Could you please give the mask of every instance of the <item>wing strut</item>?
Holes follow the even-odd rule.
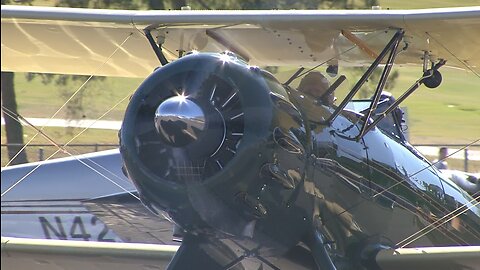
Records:
[[[344,37],[345,37],[360,48],[363,51],[368,55],[374,59],[378,57],[378,54],[377,54],[365,44],[365,42],[358,38],[348,30],[342,30],[341,32]]]
[[[424,56],[424,71],[423,76],[419,79],[400,97],[383,112],[370,123],[368,120],[376,110],[383,90],[390,72],[393,66],[397,53],[398,47],[404,35],[404,31],[400,28],[394,35],[384,49],[371,65],[345,98],[328,119],[320,123],[330,125],[334,120],[351,100],[365,82],[389,52],[389,56],[381,76],[376,88],[371,104],[364,118],[364,122],[361,128],[358,136],[356,136],[355,140],[359,140],[369,131],[374,127],[391,112],[420,86],[423,84],[430,88],[436,88],[441,84],[442,77],[438,69],[447,62],[441,58],[436,64],[432,63],[432,67],[427,70],[427,65],[429,60],[428,53]]]
[[[365,132],[366,134],[366,129],[368,124],[368,120],[376,109],[378,105],[380,98],[382,92],[394,63],[397,53],[398,46],[400,41],[403,37],[403,32],[399,37],[399,39],[394,43],[392,48],[390,54],[379,81],[376,90],[374,94],[373,100],[367,113],[365,117],[364,125],[363,124],[359,134],[356,138],[357,141],[362,137]]]
[[[433,81],[437,81],[438,76],[438,69],[446,63],[446,61],[442,59],[429,70],[426,71],[421,78],[416,81],[409,89],[392,104],[382,113],[370,124],[365,120],[363,127],[362,125],[362,130],[356,139],[359,140],[365,134],[375,126],[398,106],[402,102],[420,86],[423,84],[429,84]],[[369,118],[364,118],[367,119]]]
[[[163,66],[169,63],[162,51],[161,45],[157,45],[152,37],[150,29],[144,29],[144,34],[145,32],[146,37],[155,53],[157,57],[162,65]]]
[[[392,38],[380,54],[374,61],[368,69],[356,84],[330,117],[326,120],[321,123],[330,125],[332,122],[340,113],[352,99],[366,81],[371,75],[375,69],[381,62],[390,51],[390,55],[386,64],[377,88],[374,101],[371,106],[370,109],[374,108],[375,109],[378,103],[381,91],[382,91],[389,73],[393,65],[393,61],[395,60],[396,53],[398,46],[404,35],[404,31],[399,28]]]

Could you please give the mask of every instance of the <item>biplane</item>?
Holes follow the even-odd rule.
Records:
[[[82,242],[2,238],[2,265],[17,267],[101,268],[239,269],[477,269],[480,264],[480,209],[478,201],[444,176],[408,143],[402,132],[402,118],[397,107],[419,87],[436,88],[442,81],[441,69],[444,65],[465,69],[478,75],[480,60],[480,7],[415,10],[366,10],[134,11],[8,6],[1,6],[1,71],[77,74],[101,76],[147,77],[131,98],[119,133],[120,151],[2,168],[2,224],[5,201],[15,208],[15,203],[49,199],[33,193],[57,189],[47,183],[62,183],[61,178],[72,178],[78,188],[58,187],[55,198],[63,202],[59,207],[50,201],[49,207],[70,208],[64,201],[73,200],[85,212],[98,218],[120,238],[157,244],[170,244],[173,238],[181,241],[181,246],[120,243]],[[333,94],[346,78],[338,72],[343,66],[366,66],[365,72],[337,104],[326,104],[289,85],[306,74],[306,67],[325,66],[328,73],[335,77],[326,93]],[[383,98],[382,92],[394,64],[423,66],[418,78],[397,100]],[[372,99],[354,100],[356,94],[377,67],[382,72]],[[300,66],[287,82],[280,82],[261,66]],[[90,177],[120,183],[127,178],[132,182],[120,189],[96,188]]]

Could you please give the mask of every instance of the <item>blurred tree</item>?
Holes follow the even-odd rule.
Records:
[[[13,0],[14,4],[16,4],[31,5],[33,1],[34,0],[15,0],[14,2]],[[4,5],[13,4],[12,1],[10,0],[1,0],[1,4]]]
[[[90,79],[89,83],[84,85],[80,91],[73,96],[73,95],[90,76],[84,75],[65,75],[41,73],[27,73],[26,76],[27,81],[31,81],[37,78],[39,78],[43,84],[53,84],[55,85],[60,96],[65,103],[65,113],[64,117],[69,120],[80,119],[87,117],[84,106],[85,102],[85,97],[95,95],[95,93],[91,93],[85,90],[92,88],[92,83],[94,86],[96,81],[103,81],[106,77],[99,76],[95,76]],[[72,133],[73,129],[67,128],[66,130],[68,134]]]
[[[23,138],[23,128],[19,121],[17,108],[16,97],[14,87],[14,72],[7,72],[1,71],[1,95],[2,113],[5,123],[4,129],[5,128],[8,157],[12,164],[19,164],[28,162],[25,150],[18,154],[14,160],[11,159],[23,148],[24,143]],[[32,0],[25,0],[23,1],[17,1],[23,4],[31,4]],[[1,0],[1,4],[11,4],[11,1],[7,0]],[[10,112],[7,116],[4,111],[4,108]],[[11,144],[17,144],[16,146]]]
[[[183,7],[188,5],[186,0],[171,0],[172,9],[179,10]]]
[[[1,95],[2,113],[5,123],[5,128],[8,156],[11,161],[11,164],[19,164],[28,162],[26,153],[24,150],[17,154],[23,147],[24,144],[23,139],[23,128],[19,121],[17,114],[17,106],[14,88],[14,72],[1,72]],[[17,156],[14,160],[15,154]]]
[[[187,3],[194,9],[214,9],[218,10],[225,9],[269,9],[347,9],[370,8],[373,6],[378,5],[378,0],[311,0],[235,0],[226,0],[222,1],[216,0],[192,0]]]
[[[143,2],[147,4],[149,8],[149,9],[156,10],[164,10],[165,8],[165,6],[163,0],[143,0]]]
[[[372,97],[375,91],[383,70],[383,68],[377,68],[372,74],[359,91],[357,96],[362,99],[367,99]],[[384,87],[384,91],[387,90],[391,90],[395,88],[397,78],[400,76],[399,71],[395,70],[392,70],[389,75]],[[366,67],[354,67],[352,73],[359,77],[363,75],[368,68]]]

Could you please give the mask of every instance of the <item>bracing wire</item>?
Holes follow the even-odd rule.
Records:
[[[120,49],[129,39],[133,34],[134,33],[129,33],[129,34],[116,48],[106,59],[89,77],[82,85],[78,87],[78,88],[60,107],[47,121],[39,130],[43,130],[54,117],[58,115],[63,108],[82,90],[85,86],[104,66]],[[17,153],[14,157],[10,159],[10,160],[4,167],[8,167],[11,163],[21,152],[25,150],[25,149],[39,134],[38,130],[37,133],[33,135],[30,139]]]
[[[417,232],[406,238],[397,244],[398,245],[402,244],[402,247],[408,245],[426,234],[467,211],[471,208],[476,206],[480,203],[471,204],[473,200],[472,200],[469,207],[463,208],[465,205],[451,212]],[[326,61],[300,74],[296,78],[300,77],[326,63],[356,48],[356,45]],[[64,104],[49,120],[53,119],[66,104],[83,88],[94,75],[91,75]],[[37,134],[19,151],[19,153],[39,134],[43,136],[48,136],[42,131],[45,126],[40,129],[36,128],[22,117],[20,119],[36,130]],[[476,72],[464,62],[462,61],[444,46],[427,33],[430,37],[436,41],[458,60],[477,76],[480,78],[480,75]],[[107,179],[111,180],[111,182],[117,185],[115,182],[94,168],[77,158],[77,160],[97,173]],[[377,193],[373,196],[374,198],[381,194],[406,181],[407,180],[402,180],[387,188]],[[52,140],[48,140],[51,142],[57,147],[59,148],[55,154],[59,151],[64,151],[68,154],[74,157],[71,153],[65,150],[66,144],[63,148]],[[477,140],[452,153],[445,158],[447,158],[464,149],[469,146],[474,144],[480,140],[479,138]],[[429,168],[435,164],[434,163],[406,177],[409,178]],[[69,143],[82,134],[88,127],[68,142]],[[16,185],[19,183],[15,183],[15,184],[2,194],[2,196]],[[128,39],[132,35],[130,34],[120,46],[122,46]],[[33,170],[21,179],[20,181],[33,172]],[[138,197],[129,192],[130,194],[138,199]],[[110,59],[119,47],[115,51],[109,58]],[[53,155],[46,159],[50,159]],[[359,205],[357,203],[354,207]],[[437,161],[441,163],[441,160]],[[460,212],[459,209],[463,209]],[[106,63],[105,61],[102,65]],[[2,110],[4,109],[2,105]],[[101,117],[97,119],[98,121]],[[474,199],[478,199],[478,197]]]
[[[83,133],[87,130],[97,121],[102,118],[122,102],[130,96],[128,95],[125,97],[92,123],[71,139],[62,147],[58,144],[54,142],[54,140],[44,133],[43,130],[54,117],[65,107],[68,102],[72,100],[74,96],[78,94],[93,77],[97,73],[101,70],[104,66],[123,46],[129,39],[134,33],[129,33],[126,37],[115,49],[107,58],[71,96],[64,103],[49,119],[42,128],[39,129],[31,124],[24,118],[20,116],[20,119],[29,125],[29,126],[34,128],[37,132],[17,153],[7,164],[5,167],[9,166],[16,157],[20,153],[40,134],[57,147],[59,148],[45,160],[48,160],[61,151],[73,156],[73,155],[66,150],[65,147]],[[30,175],[42,165],[42,163],[40,163],[25,175],[18,180],[1,194],[1,198]],[[2,110],[15,120],[17,121],[19,120],[15,117],[20,115],[10,115],[13,113],[6,108],[2,106]],[[108,181],[109,180],[113,183],[114,181],[106,177]],[[133,194],[132,195],[138,199],[138,197]],[[122,188],[127,192],[129,191]],[[103,176],[105,175],[99,174]],[[112,172],[109,173],[113,174]]]
[[[474,207],[480,204],[480,201],[476,201],[480,199],[480,194],[466,204],[454,210],[448,214],[436,221],[430,224],[422,229],[400,241],[396,246],[402,248],[408,245],[443,225],[464,213]],[[471,206],[467,206],[468,203]]]
[[[370,190],[375,193],[371,198],[375,198],[380,195],[386,192],[396,186],[401,185],[405,185],[407,181],[406,179],[395,182],[396,183],[389,187],[380,191],[375,190],[371,186],[367,186],[359,181],[355,181],[356,184],[360,185],[365,188]],[[339,217],[343,214],[347,213],[353,209],[358,207],[366,201],[362,201],[349,207],[340,212],[335,214],[335,217]],[[408,179],[413,176],[430,167],[430,165],[414,173],[410,174],[407,178]],[[378,173],[382,174],[387,177],[391,177],[384,172],[374,167],[370,167]],[[355,151],[343,148],[341,149],[350,155],[355,156]],[[405,210],[421,218],[419,214],[414,212],[406,207],[407,208],[401,207]],[[446,210],[446,208],[438,206],[431,206],[435,209],[439,211]],[[395,201],[387,196],[385,199],[392,201],[393,204]],[[477,140],[464,147],[463,149],[477,142]],[[357,160],[367,165],[369,165],[365,161],[361,160]],[[418,191],[412,190],[419,195],[421,195]],[[463,150],[461,149],[451,154],[452,155],[459,151]],[[329,220],[324,220],[325,224]],[[402,202],[402,198],[397,198],[400,199]],[[468,229],[465,226],[464,229]],[[408,203],[407,201],[403,203]],[[447,216],[451,214],[450,212]],[[462,244],[461,242],[457,244]],[[463,241],[463,239],[459,239]],[[466,244],[467,242],[463,243]],[[333,149],[336,150],[338,149]]]
[[[98,174],[134,197],[139,200],[138,196],[137,196],[123,187],[107,176],[81,160],[66,149],[65,147],[94,125],[97,121],[101,119],[109,113],[116,107],[124,101],[130,96],[128,94],[98,118],[92,122],[89,126],[85,128],[66,143],[62,146],[54,141],[54,140],[42,131],[39,133],[48,140],[55,146],[59,149],[45,159],[47,161],[61,151],[76,159],[78,161]],[[42,163],[40,163],[25,175],[18,180],[1,194],[2,197],[10,191],[40,167]],[[17,121],[19,121],[12,116],[15,116],[11,111],[6,108],[2,107],[3,112],[10,117],[11,117]],[[98,166],[106,171],[120,179],[123,179],[112,172],[102,166]],[[30,127],[36,130],[39,130],[35,126],[29,123]],[[97,165],[99,164],[87,158],[91,162]],[[25,119],[21,115],[19,119]]]
[[[480,74],[477,72],[470,66],[464,61],[463,61],[448,48],[442,43],[439,41],[433,36],[426,32],[426,35],[437,43],[443,48],[450,54],[458,61],[469,70],[479,78],[480,78]]]
[[[458,149],[447,156],[446,157],[445,159],[456,154],[457,153],[475,144],[480,141],[480,139],[477,139]],[[400,181],[380,192],[379,192],[373,196],[374,198],[390,190],[396,186],[405,182],[407,181],[405,180],[401,180],[403,181]],[[421,169],[416,172],[411,174],[412,175],[408,175],[407,179],[408,179],[430,168],[435,164],[439,162],[435,162],[428,166]],[[443,158],[440,162],[444,160]]]

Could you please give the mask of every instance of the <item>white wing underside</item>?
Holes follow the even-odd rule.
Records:
[[[9,6],[1,6],[1,71],[57,73],[133,77],[145,77],[160,65],[142,30],[147,27],[156,28],[151,34],[165,39],[163,46],[166,57],[170,61],[178,58],[179,51],[197,51],[220,52],[230,49],[244,56],[251,65],[270,66],[312,66],[328,61],[334,64],[336,60],[341,65],[362,65],[372,62],[372,58],[340,33],[343,29],[352,32],[372,51],[379,53],[397,29],[405,29],[407,50],[398,55],[396,63],[421,65],[424,51],[429,51],[433,57],[448,59],[447,65],[462,68],[471,68],[478,73],[480,62],[480,7],[415,10],[366,10],[330,11],[320,10],[302,11],[298,10],[244,11],[131,11]]]

